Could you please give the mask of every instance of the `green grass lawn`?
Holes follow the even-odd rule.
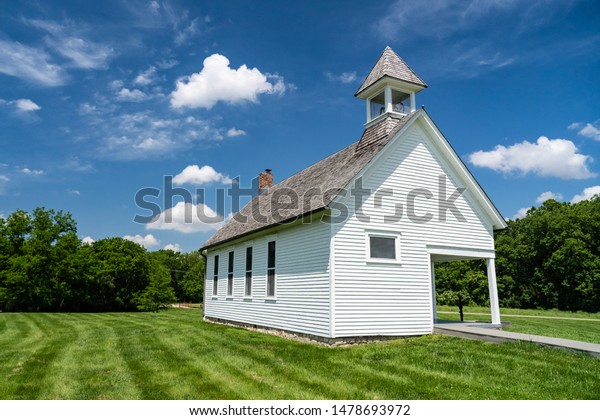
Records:
[[[198,310],[173,309],[160,313],[39,314],[27,313],[0,313],[0,398],[7,399],[594,399],[600,398],[600,360],[587,355],[522,343],[495,344],[437,335],[395,340],[386,342],[333,348],[288,340],[273,336],[225,326],[204,323]]]
[[[504,327],[503,330],[537,335],[541,335],[583,341],[600,344],[600,314],[594,314],[578,312],[567,312],[555,310],[550,311],[509,309],[501,308],[501,320],[511,322],[510,327]],[[479,321],[490,322],[491,317],[479,313],[489,313],[491,309],[480,307],[467,307],[464,309],[465,315],[465,321]],[[440,306],[438,310],[438,319],[459,320],[458,307]],[[454,314],[441,313],[439,311],[450,311]],[[544,318],[532,318],[537,315]]]

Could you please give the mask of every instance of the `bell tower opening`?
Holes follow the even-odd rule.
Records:
[[[387,47],[355,95],[360,98],[366,100],[367,126],[390,116],[402,117],[416,111],[416,93],[428,87],[391,48]]]

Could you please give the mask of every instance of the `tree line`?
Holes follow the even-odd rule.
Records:
[[[600,195],[574,204],[548,200],[539,207],[530,208],[525,217],[508,221],[508,229],[496,232],[495,236],[497,281],[500,303],[502,307],[552,309],[594,312],[600,311]],[[442,304],[465,304],[488,305],[487,279],[484,262],[480,260],[436,264],[436,281],[438,302]]]
[[[30,213],[19,209],[4,219],[0,217],[0,311],[108,311],[157,310],[175,302],[198,302],[202,299],[204,260],[197,251],[185,254],[165,250],[150,252],[134,242],[117,237],[98,240],[90,244],[83,243],[77,236],[76,222],[69,213],[39,208]]]

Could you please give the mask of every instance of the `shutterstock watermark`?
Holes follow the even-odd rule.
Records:
[[[322,223],[342,223],[354,214],[359,221],[369,224],[375,217],[387,224],[396,224],[406,217],[411,222],[417,224],[425,224],[433,221],[446,223],[450,214],[452,222],[467,222],[457,205],[457,201],[467,189],[463,187],[455,187],[449,192],[446,175],[440,175],[437,179],[437,188],[433,191],[427,188],[414,188],[406,192],[389,188],[381,188],[373,190],[364,186],[362,177],[357,178],[348,189],[336,188],[324,190],[313,188],[304,191],[278,186],[262,193],[258,193],[258,178],[253,179],[250,187],[242,188],[239,176],[235,178],[229,188],[220,187],[210,190],[214,195],[215,209],[208,207],[205,203],[207,191],[204,187],[191,190],[173,185],[173,176],[164,176],[162,188],[144,187],[135,193],[135,203],[138,209],[145,214],[135,214],[134,222],[144,224],[153,223],[160,219],[163,226],[172,223],[189,224],[200,223],[217,227],[223,223],[226,212],[230,213],[232,218],[240,223],[279,224],[289,223],[327,205],[331,210],[327,215],[320,218]],[[247,208],[242,209],[240,205],[245,202],[250,202]],[[173,210],[179,205],[178,211]],[[161,203],[156,202],[162,198]]]

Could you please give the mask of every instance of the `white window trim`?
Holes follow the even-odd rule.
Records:
[[[382,264],[401,265],[401,235],[398,231],[375,230],[365,230],[365,252],[366,260],[365,258],[367,264]],[[395,259],[379,258],[372,258],[370,255],[370,237],[389,238],[394,239],[395,243]]]

